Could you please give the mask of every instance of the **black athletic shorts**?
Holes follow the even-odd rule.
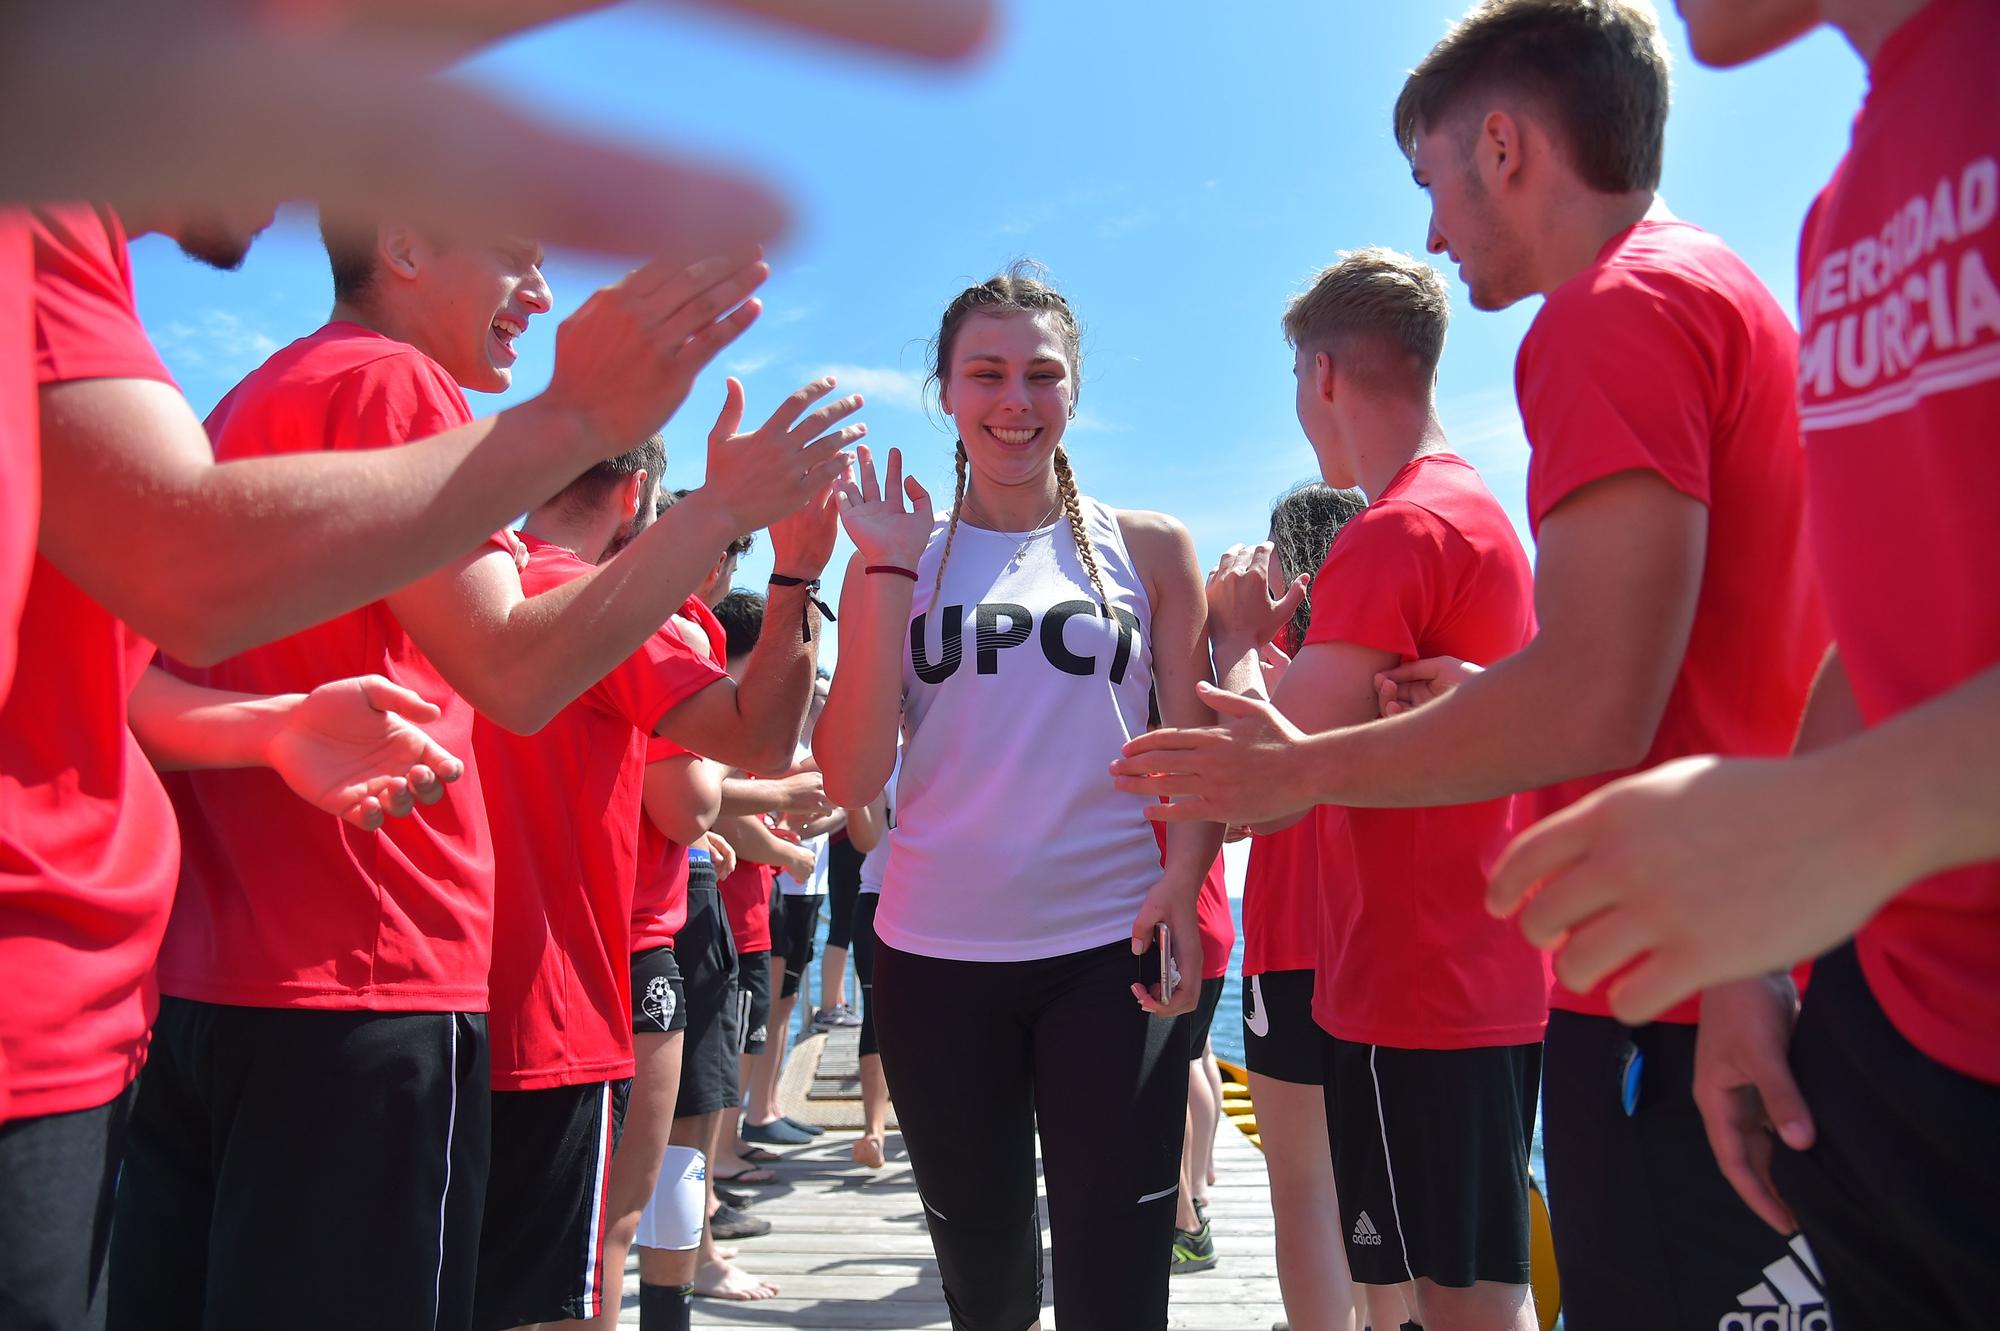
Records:
[[[860,890],[860,873],[865,854],[854,848],[850,839],[843,833],[834,835],[829,845],[828,884],[829,923],[827,935],[827,948],[849,948],[853,944],[855,909]]]
[[[631,991],[633,1010],[633,1030],[635,1034],[663,1034],[686,1030],[688,1023],[685,988],[673,946],[659,946],[634,954],[631,959]]]
[[[1804,1154],[1778,1147],[1773,1164],[1774,1181],[1809,1235],[1835,1324],[1842,1331],[1991,1326],[2000,1320],[2000,1139],[2000,1088],[1943,1066],[1912,1045],[1881,1010],[1850,942],[1816,962],[1791,1047],[1791,1069],[1816,1122],[1816,1144]],[[1802,1331],[1818,1331],[1791,1290],[1772,1280],[1765,1287],[1800,1309],[1795,1325]]]
[[[474,1316],[474,1331],[501,1331],[538,1323],[596,1317],[602,1306],[608,1281],[602,1260],[609,1167],[629,1101],[631,1082],[628,1078],[543,1089],[492,1092],[492,1159],[480,1245]],[[622,1289],[622,1271],[611,1286]]]
[[[1323,1033],[1312,1016],[1315,972],[1309,969],[1264,972],[1247,978],[1242,995],[1242,1026],[1247,1069],[1253,1073],[1294,1084],[1322,1086],[1324,1075]]]
[[[1566,1326],[1572,1331],[1681,1331],[1689,1327],[1731,1329],[1730,1317],[1755,1314],[1738,1297],[1770,1279],[1767,1270],[1796,1260],[1785,1240],[1751,1212],[1719,1172],[1692,1094],[1695,1027],[1664,1022],[1631,1029],[1613,1019],[1555,1010],[1551,1014],[1544,1047],[1543,1132],[1548,1204],[1562,1286]],[[1638,1098],[1631,1116],[1624,1111],[1622,1086],[1635,1049]]]
[[[1468,1287],[1477,1281],[1528,1284],[1530,1277],[1529,1163],[1540,1078],[1540,1044],[1453,1050],[1407,1050],[1342,1041],[1323,1033],[1324,1092],[1342,1229],[1355,1282],[1386,1285],[1424,1278],[1449,1287]]]
[[[687,921],[675,936],[674,955],[681,976],[685,1030],[681,1076],[675,1106],[676,1118],[693,1117],[727,1108],[738,1101],[736,958],[726,914],[711,865],[691,860]]]
[[[770,967],[771,951],[743,953],[739,958],[736,978],[738,1011],[736,1026],[739,1052],[753,1056],[765,1053],[772,999]]]
[[[53,1331],[77,1331],[102,1325],[104,1268],[111,1233],[114,1187],[135,1090],[130,1087],[105,1104],[87,1109],[14,1119],[0,1125],[0,1327]]]
[[[1226,976],[1200,981],[1200,996],[1195,1009],[1186,1016],[1190,1032],[1188,1048],[1190,1062],[1202,1059],[1207,1045],[1214,1017],[1218,1009],[1226,983]]]
[[[162,1002],[132,1115],[117,1191],[109,1282],[109,1324],[121,1329],[285,1326],[288,1331],[470,1327],[490,1149],[489,1069],[485,1015],[254,1008],[165,998]]]
[[[784,973],[778,997],[795,998],[814,956],[819,907],[825,896],[783,895],[773,919],[774,933],[774,952],[784,963]]]

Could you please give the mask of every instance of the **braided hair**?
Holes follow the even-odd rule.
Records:
[[[1020,313],[1047,317],[1061,340],[1070,365],[1072,386],[1079,382],[1081,361],[1081,326],[1063,295],[1043,279],[1041,266],[1028,259],[1012,264],[1006,271],[959,293],[947,306],[931,348],[931,365],[928,383],[941,389],[950,367],[952,347],[965,320],[975,314],[996,316]],[[1059,500],[1081,560],[1101,603],[1109,605],[1097,558],[1086,531],[1074,472],[1064,448],[1058,443],[1053,460]],[[962,438],[955,447],[956,482],[953,505],[934,585],[934,596],[940,588],[966,495],[969,465]],[[1071,400],[1074,415],[1075,388]]]
[[[1275,547],[1275,554],[1287,578],[1319,570],[1342,526],[1365,507],[1365,499],[1359,491],[1334,489],[1319,481],[1307,481],[1292,488],[1274,503],[1270,524],[1270,539]],[[1286,649],[1295,651],[1305,638],[1312,614],[1311,587],[1287,625],[1291,640]]]

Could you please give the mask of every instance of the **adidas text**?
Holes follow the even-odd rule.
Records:
[[[1739,1311],[1726,1314],[1718,1321],[1718,1331],[1833,1331],[1833,1322],[1830,1313],[1824,1308],[1801,1309],[1792,1307],[1779,1307],[1752,1311]]]

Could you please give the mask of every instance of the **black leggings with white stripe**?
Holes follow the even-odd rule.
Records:
[[[1150,1018],[1129,992],[1140,971],[1127,943],[1122,941],[1085,952],[1026,962],[962,962],[914,955],[877,943],[873,1010],[886,1077],[925,1206],[954,1327],[962,1331],[1023,1331],[1039,1317],[1042,1298],[1042,1252],[1036,1206],[1035,1135],[1039,1127],[1049,1205],[1057,1324],[1103,1331],[1155,1331],[1166,1326],[1168,1271],[1187,1093],[1187,1022]]]

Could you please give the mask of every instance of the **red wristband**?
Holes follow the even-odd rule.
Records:
[[[882,564],[866,565],[864,569],[865,574],[885,573],[897,575],[907,578],[913,582],[919,581],[918,574],[913,570],[899,566]]]

